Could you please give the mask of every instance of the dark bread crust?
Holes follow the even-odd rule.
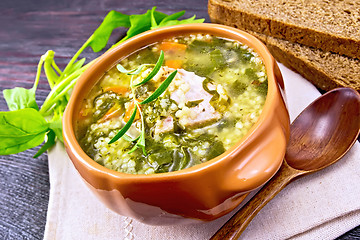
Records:
[[[283,16],[279,16],[269,13],[262,9],[252,9],[242,8],[243,5],[254,5],[253,1],[231,0],[209,0],[208,5],[208,10],[210,18],[215,20],[220,23],[231,26],[263,34],[277,38],[282,39],[312,47],[316,47],[325,51],[329,51],[356,58],[360,58],[360,39],[359,35],[360,29],[360,18],[356,12],[360,9],[353,10],[352,14],[354,19],[347,17],[346,10],[339,9],[339,13],[332,13],[323,12],[319,14],[319,18],[317,22],[313,22],[314,26],[310,26],[310,21],[306,23],[306,16],[298,16],[296,15],[307,14],[316,15],[312,7],[307,5],[308,9],[305,7],[291,17],[289,12],[285,12]],[[348,31],[341,32],[339,29],[334,33],[321,28],[319,22],[324,21],[339,20],[343,16],[342,23]],[[284,11],[288,7],[289,3],[284,4],[284,6],[280,5],[281,1],[265,1],[270,10],[275,8],[279,11]],[[333,0],[323,4],[334,4],[334,7],[337,7],[335,0]],[[349,29],[348,23],[350,21],[354,26]],[[312,20],[317,17],[308,15]],[[332,29],[331,24],[327,28]],[[292,1],[294,6],[296,0]],[[276,3],[280,6],[276,7]],[[309,11],[305,13],[302,11]]]
[[[289,68],[299,73],[320,89],[327,91],[339,87],[350,87],[360,92],[360,81],[358,76],[360,76],[360,60],[355,58],[346,57],[341,55],[323,51],[319,49],[310,48],[296,43],[292,43],[288,41],[274,38],[252,32],[250,32],[264,42],[273,56],[280,62]]]

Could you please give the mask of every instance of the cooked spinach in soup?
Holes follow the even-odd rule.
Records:
[[[205,162],[218,156],[230,148],[244,136],[258,119],[264,105],[267,93],[267,77],[262,59],[253,50],[239,42],[204,34],[193,34],[191,35],[171,38],[146,47],[121,60],[117,66],[109,70],[97,83],[82,103],[76,127],[78,141],[85,152],[98,163],[110,169],[126,173],[141,174],[163,173],[184,169]]]

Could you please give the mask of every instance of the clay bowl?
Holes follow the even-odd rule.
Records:
[[[139,35],[128,40],[119,46],[101,56],[97,61],[82,74],[75,87],[63,118],[63,131],[66,150],[75,167],[87,185],[104,204],[114,211],[122,215],[131,217],[148,224],[177,224],[192,221],[209,221],[220,217],[228,213],[241,203],[247,194],[265,184],[277,171],[282,163],[289,135],[289,118],[284,98],[282,77],[276,62],[264,45],[256,38],[242,31],[230,27],[213,24],[187,24],[156,29]],[[136,50],[155,42],[178,35],[184,35],[192,33],[206,33],[230,39],[237,40],[253,48],[261,57],[265,64],[268,77],[268,95],[262,113],[258,120],[245,137],[223,154],[209,161],[190,168],[175,172],[147,175],[135,175],[122,173],[107,169],[94,161],[82,150],[75,137],[74,128],[80,108],[80,104],[95,83],[102,77],[105,72],[117,64],[119,60],[127,56]]]

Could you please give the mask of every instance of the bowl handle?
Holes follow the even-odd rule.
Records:
[[[287,137],[280,125],[276,127],[273,126],[267,133],[256,137],[244,148],[244,152],[241,153],[241,160],[237,161],[233,158],[233,166],[227,168],[226,177],[225,176],[223,186],[229,191],[238,193],[241,192],[247,192],[255,190],[263,185],[274,176],[279,169],[283,161],[287,142]]]

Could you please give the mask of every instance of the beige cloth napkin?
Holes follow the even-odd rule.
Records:
[[[340,161],[334,165],[317,173],[302,178],[292,183],[281,192],[266,206],[259,213],[250,224],[241,237],[241,239],[333,239],[360,224],[360,144],[357,142],[348,154]],[[189,225],[163,226],[149,226],[126,217],[120,216],[109,210],[99,202],[82,181],[66,154],[62,145],[59,144],[49,152],[50,195],[44,239],[72,240],[93,239],[154,239],[158,240],[185,239],[209,239],[233,213],[211,222]],[[320,94],[314,87],[299,75],[280,65],[284,77],[287,97],[290,114],[292,119]]]

